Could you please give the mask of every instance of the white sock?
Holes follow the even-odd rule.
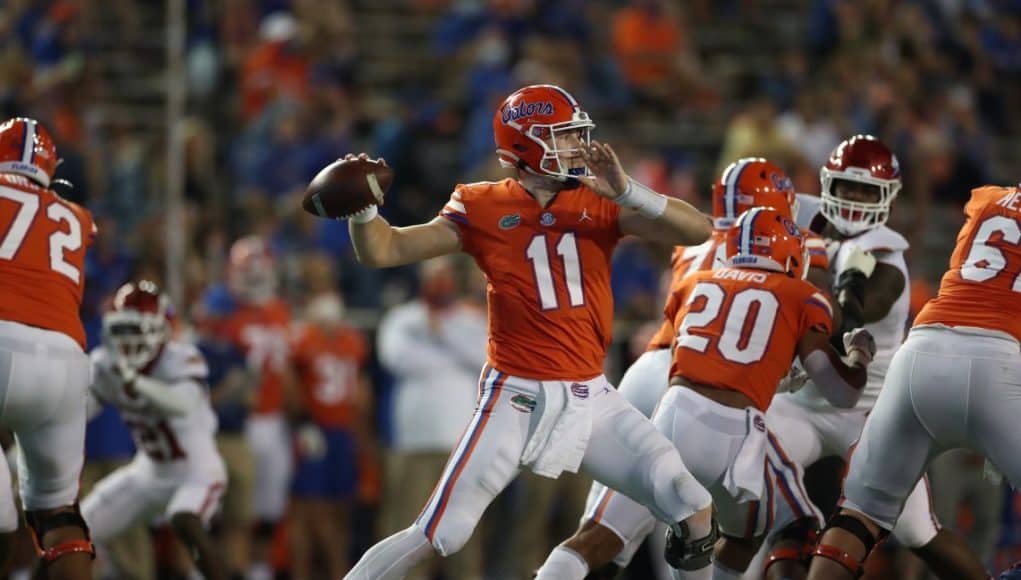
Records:
[[[381,541],[368,550],[346,576],[344,580],[399,580],[404,578],[408,570],[426,558],[434,552],[433,547],[421,529],[414,525]]]
[[[589,571],[588,565],[582,557],[572,550],[563,546],[557,546],[550,554],[537,573],[535,580],[583,580]]]
[[[712,568],[713,571],[712,576],[712,580],[741,580],[743,573],[732,569],[714,560]]]

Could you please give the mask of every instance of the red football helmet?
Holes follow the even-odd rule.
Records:
[[[255,235],[248,235],[235,241],[230,250],[228,272],[228,285],[233,295],[249,303],[264,304],[275,298],[277,287],[276,263],[272,253],[263,237]]]
[[[34,119],[19,117],[7,121],[0,125],[0,173],[14,173],[28,177],[44,187],[48,187],[54,174],[58,161],[55,145],[47,130]]]
[[[103,317],[103,341],[117,365],[140,371],[158,357],[170,335],[170,325],[169,320],[172,314],[169,298],[161,292],[156,284],[150,281],[144,280],[135,283],[127,283],[120,287],[115,295],[112,307]]]
[[[772,208],[757,207],[744,212],[727,233],[727,266],[763,269],[778,272],[785,272],[796,278],[803,279],[807,276],[809,257],[804,237],[797,225],[780,211]]]
[[[857,135],[844,141],[835,148],[824,166],[820,169],[821,189],[821,211],[825,218],[845,235],[856,235],[885,224],[889,216],[890,208],[902,185],[898,160],[889,148],[876,137],[869,135]],[[858,201],[837,197],[833,190],[834,180],[844,180],[878,187],[880,195],[878,201],[872,202]]]
[[[580,131],[577,144],[589,144],[591,130],[596,126],[572,95],[559,87],[552,85],[533,85],[518,90],[506,98],[497,110],[493,119],[493,129],[497,155],[502,166],[526,170],[534,174],[551,176],[564,180],[569,178],[587,174],[587,167],[565,168],[559,155],[576,153],[579,149],[568,140],[566,148],[563,135]]]
[[[740,159],[728,165],[714,185],[712,193],[714,225],[717,229],[726,229],[731,227],[739,215],[753,207],[771,207],[777,210],[785,217],[792,220],[796,210],[797,200],[792,180],[778,166],[763,158],[748,157]]]

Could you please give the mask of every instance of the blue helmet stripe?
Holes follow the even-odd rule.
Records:
[[[745,214],[741,227],[740,239],[741,255],[752,255],[751,247],[753,238],[754,224],[763,208],[753,208]]]
[[[30,163],[34,154],[35,128],[31,120],[23,120],[23,136],[21,162],[24,163]]]
[[[724,196],[726,217],[733,219],[737,217],[737,191],[736,187],[744,171],[754,159],[746,158],[735,162],[725,179],[725,185]]]

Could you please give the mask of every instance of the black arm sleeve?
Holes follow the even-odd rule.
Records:
[[[831,337],[831,343],[841,355],[845,355],[842,337],[845,332],[861,327],[865,324],[865,286],[867,278],[864,273],[856,269],[850,269],[840,273],[835,286],[835,291],[837,302],[842,314],[842,324]]]

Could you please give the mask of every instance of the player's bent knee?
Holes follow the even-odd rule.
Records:
[[[445,557],[450,556],[461,550],[469,540],[474,530],[475,521],[457,521],[453,514],[447,513],[443,525],[437,527],[429,540],[436,552]]]
[[[656,457],[649,470],[653,490],[655,505],[665,512],[678,511],[686,511],[695,512],[707,508],[712,505],[712,498],[708,491],[701,485],[687,469],[680,457],[672,447]]]
[[[41,559],[47,564],[67,555],[77,553],[85,553],[94,559],[95,553],[90,537],[89,529],[76,502],[72,505],[53,509],[30,510],[25,513],[25,518],[33,537]],[[51,532],[58,532],[52,540],[48,538]]]
[[[200,517],[196,514],[188,512],[179,512],[172,515],[170,519],[170,525],[174,532],[181,540],[187,544],[194,544],[206,535],[205,529]]]
[[[834,561],[848,570],[855,578],[859,577],[863,570],[863,564],[877,543],[885,539],[889,532],[881,528],[876,536],[856,517],[843,513],[839,513],[831,518],[822,533],[822,538],[812,553],[812,557],[822,557]],[[856,559],[840,547],[827,543],[826,532],[831,529],[840,529],[856,537],[864,547],[864,554],[860,559]]]
[[[817,520],[813,517],[805,517],[792,522],[778,532],[772,542],[763,570],[766,572],[775,564],[795,563],[799,565],[807,565],[819,538],[819,526]]]
[[[903,522],[898,519],[898,524],[895,528],[893,534],[899,543],[905,547],[912,550],[918,550],[923,548],[932,542],[935,538],[939,531],[934,523],[925,522],[930,525],[919,525],[913,522],[906,525],[899,525]]]
[[[710,531],[706,536],[699,538],[693,538],[686,522],[679,522],[681,534],[678,538],[673,529],[667,530],[666,544],[664,556],[668,564],[675,569],[689,571],[700,570],[711,564],[714,546],[719,536],[718,523],[713,518]]]

